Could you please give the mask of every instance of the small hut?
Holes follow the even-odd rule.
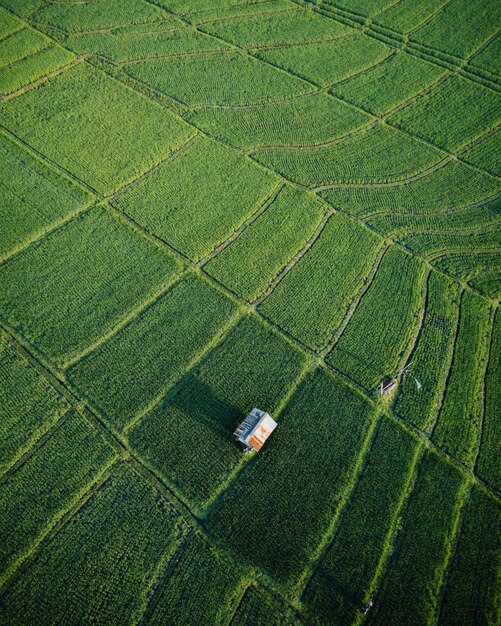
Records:
[[[253,408],[242,423],[238,427],[234,433],[237,438],[245,447],[244,451],[249,453],[252,449],[259,451],[267,439],[276,427],[277,423],[273,420],[269,414],[257,408]]]
[[[394,379],[388,379],[381,382],[380,387],[380,395],[384,395],[390,392],[396,387],[397,383],[397,378],[392,378]]]

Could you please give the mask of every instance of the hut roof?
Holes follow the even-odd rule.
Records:
[[[276,422],[273,420],[269,414],[255,407],[246,417],[244,421],[239,425],[234,434],[242,443],[249,447],[259,451],[269,436],[277,426]]]

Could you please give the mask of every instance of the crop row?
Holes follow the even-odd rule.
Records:
[[[359,456],[364,450],[374,417],[372,408],[363,397],[326,371],[320,369],[309,374],[292,397],[280,417],[279,427],[273,435],[273,445],[269,445],[224,494],[221,502],[209,515],[207,522],[211,531],[246,561],[261,567],[282,584],[291,585],[298,582],[305,567],[319,547],[353,478]]]
[[[99,622],[129,623],[137,621],[144,612],[148,588],[154,580],[159,564],[175,550],[179,528],[179,516],[172,511],[167,503],[133,470],[126,464],[121,464],[101,487],[52,539],[44,544],[31,566],[10,588],[2,599],[0,618],[3,623],[69,624]]]
[[[0,332],[0,475],[25,452],[68,410],[69,405],[47,381],[31,366],[27,363],[7,341],[5,337]]]
[[[196,624],[222,625],[228,623],[229,616],[234,612],[239,593],[243,584],[242,573],[234,564],[224,560],[212,546],[198,533],[188,539],[188,544],[176,561],[173,569],[162,583],[161,589],[153,611],[146,623],[156,625],[174,624],[178,626],[190,626]]]
[[[491,308],[488,302],[479,296],[469,291],[464,291],[461,302],[459,324],[453,358],[444,399],[432,437],[434,442],[468,467],[473,464],[478,447],[483,410],[483,384],[490,329]]]
[[[313,348],[321,348],[327,344],[342,321],[350,304],[356,296],[373,265],[381,243],[379,238],[353,221],[340,214],[334,214],[329,219],[326,226],[313,246],[279,284],[259,308],[262,313],[304,343]]]
[[[385,377],[396,374],[395,370],[415,328],[422,305],[422,290],[425,277],[425,266],[417,259],[394,247],[390,247],[384,256],[373,281],[357,308],[344,332],[327,359],[328,363],[368,389],[376,387]]]
[[[501,549],[499,531],[501,519],[500,503],[475,485],[463,512],[463,519],[457,546],[452,560],[443,598],[439,621],[440,624],[495,624],[499,617],[499,570]]]
[[[200,279],[191,275],[172,288],[144,310],[120,331],[70,368],[67,372],[67,377],[83,397],[89,400],[102,411],[115,429],[122,430],[134,416],[143,411],[176,380],[183,370],[225,326],[236,313],[236,307],[229,299]]]
[[[421,460],[413,491],[401,519],[401,531],[397,537],[395,550],[390,559],[379,590],[374,600],[374,606],[368,616],[368,624],[418,624],[431,623],[437,615],[443,573],[451,551],[460,502],[464,488],[464,478],[456,468],[428,449]]]
[[[416,225],[427,215],[443,214],[443,219],[452,220],[456,217],[447,211],[469,205],[490,196],[500,189],[499,183],[491,177],[457,161],[449,161],[444,165],[413,180],[385,186],[372,186],[345,188],[328,190],[322,194],[333,206],[338,206],[344,210],[363,218],[377,214],[370,224],[380,231],[387,232],[386,223],[397,229],[400,224],[399,219],[404,227],[408,222],[412,227],[414,216]],[[381,227],[378,222],[377,213],[394,213],[389,218],[381,217]],[[394,227],[392,221],[396,222]]]
[[[180,56],[162,60],[152,60],[133,64],[127,68],[127,72],[133,77],[187,105],[195,105],[212,104],[216,105],[261,103],[288,98],[312,91],[312,86],[300,79],[282,72],[253,58],[230,49],[217,53]]]
[[[277,417],[275,412],[305,367],[305,357],[298,351],[252,317],[243,319],[228,335],[221,344],[215,347],[195,370],[182,378],[176,387],[156,409],[145,417],[129,434],[130,445],[167,481],[174,485],[184,499],[188,499],[197,510],[202,510],[218,493],[242,462],[242,452],[231,434],[254,405],[269,412],[273,417]]]
[[[501,314],[498,309],[495,317],[492,334],[490,350],[490,357],[485,380],[485,400],[481,443],[476,468],[476,472],[496,489],[501,490],[501,470],[499,462],[499,448],[501,424],[498,418],[497,413],[501,404],[501,362],[499,356],[501,352]]]
[[[193,129],[171,113],[86,63],[82,63],[57,76],[39,89],[31,90],[5,103],[0,112],[0,122],[24,141],[67,170],[102,193],[110,193],[142,174],[185,143],[194,133]],[[71,6],[91,6],[73,4]]]
[[[147,177],[130,187],[113,201],[116,206],[156,236],[164,240],[194,260],[204,257],[223,241],[251,215],[255,212],[276,187],[278,178],[256,166],[251,160],[220,144],[204,137],[199,137],[174,159],[165,163]]]
[[[491,90],[458,76],[451,76],[431,91],[390,117],[391,123],[448,150],[455,151],[476,138],[495,124],[498,119],[500,96]]]
[[[19,254],[0,267],[0,314],[3,319],[21,333],[46,355],[58,362],[74,356],[97,340],[131,311],[173,277],[179,266],[172,257],[100,206],[78,217]]]
[[[69,178],[64,177],[47,167],[4,135],[0,135],[0,154],[4,166],[0,173],[0,218],[2,225],[0,236],[0,257],[8,256],[27,241],[41,236],[45,230],[49,229],[72,213],[91,202],[92,196],[82,188],[73,184]]]
[[[445,378],[449,369],[455,331],[458,317],[459,299],[458,285],[445,276],[433,271],[429,276],[425,315],[416,345],[410,358],[412,362],[410,372],[404,376],[400,383],[395,408],[397,414],[418,428],[425,429],[434,421],[445,383]]]
[[[247,107],[226,107],[202,108],[188,113],[184,118],[209,134],[235,146],[249,149],[272,145],[303,145],[314,144],[332,140],[367,124],[371,118],[367,115],[344,103],[323,93],[314,93],[307,96],[261,106]]]
[[[262,293],[283,266],[295,256],[306,244],[321,221],[325,208],[320,201],[301,189],[285,186],[263,214],[232,243],[205,266],[206,271],[233,292],[248,300],[252,300]]]
[[[354,623],[358,612],[363,609],[370,598],[370,591],[389,545],[403,495],[411,478],[418,448],[417,441],[394,422],[383,418],[379,426],[359,480],[338,523],[338,529],[331,544],[308,584],[302,600],[309,613],[320,623],[335,623],[340,626]]]
[[[0,580],[4,581],[19,562],[30,553],[34,546],[48,531],[55,521],[83,495],[92,481],[113,461],[116,455],[110,447],[76,411],[72,411],[64,417],[40,448],[21,465],[12,472],[2,486],[0,501],[0,507],[2,511],[2,524],[0,528]]]
[[[367,130],[361,131],[349,136],[330,146],[305,148],[278,148],[260,152],[253,155],[257,160],[275,170],[287,178],[310,187],[326,186],[339,184],[362,183],[368,184],[398,181],[417,174],[440,160],[442,156],[436,149],[391,127],[380,124]],[[398,159],[394,159],[396,154],[400,155]]]

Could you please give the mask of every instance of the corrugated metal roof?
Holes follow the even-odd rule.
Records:
[[[278,424],[273,420],[269,414],[255,407],[247,416],[235,431],[234,434],[241,442],[259,451],[269,436]]]

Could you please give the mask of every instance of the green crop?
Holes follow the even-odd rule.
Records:
[[[463,159],[474,165],[487,170],[497,176],[501,176],[501,162],[499,158],[499,146],[501,133],[498,131],[490,134],[487,138],[471,147],[461,155]]]

